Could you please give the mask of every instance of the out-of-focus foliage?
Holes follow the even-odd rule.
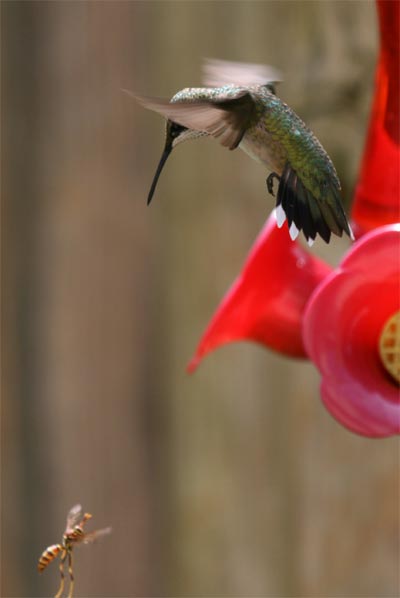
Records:
[[[78,501],[95,516],[99,526],[112,523],[114,533],[103,542],[75,552],[76,596],[393,596],[398,589],[397,482],[398,451],[395,439],[374,442],[352,436],[328,416],[318,398],[319,378],[311,365],[288,360],[249,345],[230,347],[206,360],[192,378],[184,368],[218,299],[231,282],[271,208],[263,170],[240,152],[228,152],[208,139],[177,149],[170,158],[150,209],[144,203],[164,139],[162,119],[139,108],[120,89],[165,96],[199,82],[202,56],[274,64],[286,74],[278,93],[313,127],[335,162],[349,204],[362,151],[369,106],[376,49],[375,6],[369,2],[2,2],[3,285],[2,508],[2,596],[48,596],[57,586],[57,568],[53,565],[38,579],[36,561],[45,546],[60,540],[66,511]],[[320,250],[333,263],[344,252],[342,243]]]

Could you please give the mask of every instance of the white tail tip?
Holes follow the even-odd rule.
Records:
[[[296,226],[293,221],[289,229],[289,233],[292,240],[294,241],[297,237],[299,233],[299,228],[298,230]]]
[[[281,205],[278,205],[275,210],[275,215],[277,223],[278,228],[281,228],[283,225],[286,219],[286,215]]]

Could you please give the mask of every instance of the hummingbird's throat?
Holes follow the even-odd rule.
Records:
[[[381,331],[379,339],[379,354],[383,365],[387,371],[398,384],[400,384],[400,310],[388,318]]]

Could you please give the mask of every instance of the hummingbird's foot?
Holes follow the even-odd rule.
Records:
[[[268,192],[274,197],[275,195],[273,191],[273,186],[274,178],[278,179],[279,182],[281,178],[276,172],[272,172],[266,179],[267,187]]]

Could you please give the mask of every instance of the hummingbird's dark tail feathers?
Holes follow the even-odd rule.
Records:
[[[330,240],[331,233],[341,237],[344,231],[350,238],[354,240],[353,234],[342,206],[339,191],[332,185],[326,190],[324,199],[319,199],[313,196],[310,191],[306,188],[300,178],[288,162],[281,176],[277,196],[276,208],[278,226],[282,226],[283,222],[287,219],[291,238],[295,239],[302,229],[308,243],[312,244],[318,233],[327,244]]]

